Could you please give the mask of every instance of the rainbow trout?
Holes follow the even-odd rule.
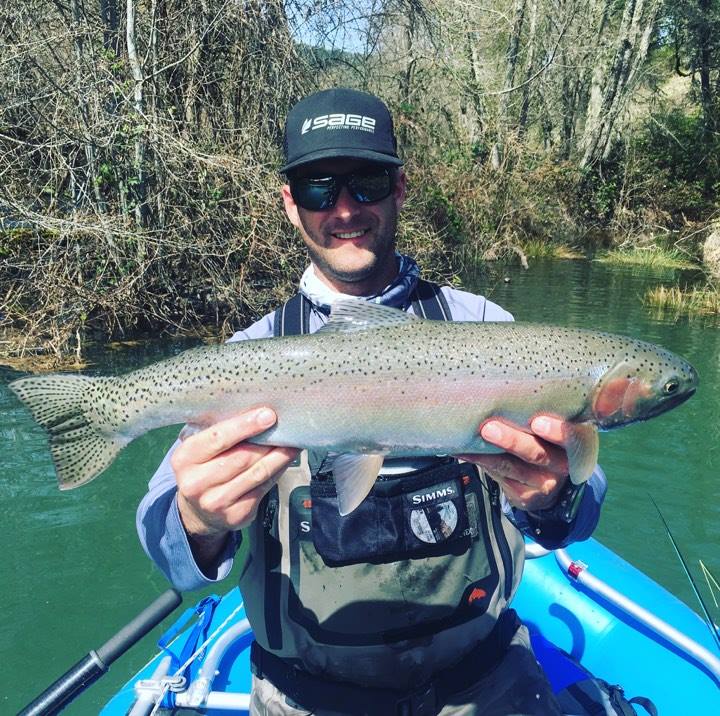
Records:
[[[568,451],[570,478],[577,484],[589,478],[598,456],[598,429],[609,429],[654,417],[686,401],[697,389],[698,377],[691,364],[661,347],[625,337],[586,330],[517,323],[442,322],[425,320],[399,310],[353,299],[336,302],[327,325],[315,334],[238,342],[198,348],[119,377],[90,377],[60,374],[20,379],[9,385],[49,434],[50,446],[61,490],[88,483],[109,466],[123,446],[152,428],[181,423],[199,429],[254,406],[268,405],[277,412],[278,422],[251,442],[325,450],[337,455],[332,466],[342,515],[356,508],[371,489],[385,457],[501,452],[478,435],[479,425],[493,415],[526,427],[539,412],[555,415],[576,423],[575,438]]]

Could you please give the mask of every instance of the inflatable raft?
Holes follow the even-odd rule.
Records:
[[[654,704],[660,716],[695,716],[720,714],[720,651],[710,627],[693,610],[599,542],[593,539],[551,553],[529,542],[523,580],[513,605],[531,632],[534,649],[557,693],[590,673],[612,684],[621,686],[627,698],[644,697]],[[161,640],[162,650],[116,694],[101,712],[102,716],[147,716],[151,714],[248,714],[251,677],[248,654],[253,635],[244,613],[241,595],[236,587],[223,597],[205,599],[183,617]],[[87,656],[102,661],[121,649],[111,642]],[[29,714],[52,713],[47,700],[23,712]],[[637,713],[645,714],[644,706],[637,705]]]
[[[644,696],[653,702],[661,715],[680,716],[720,713],[720,655],[708,625],[686,605],[594,539],[549,553],[530,543],[523,579],[513,605],[530,629],[536,653],[557,692],[584,675],[577,665],[610,683],[621,685],[627,697]],[[103,716],[149,715],[160,697],[178,714],[187,713],[186,709],[201,710],[210,714],[247,713],[250,684],[249,651],[252,635],[242,609],[240,592],[234,588],[215,607],[210,621],[199,629],[190,627],[171,644],[175,658],[161,652],[135,678],[131,679],[102,712]],[[183,672],[179,659],[190,659],[205,639],[209,641]]]

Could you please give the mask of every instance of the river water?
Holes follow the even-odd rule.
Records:
[[[125,450],[101,479],[72,492],[59,493],[43,435],[5,387],[13,372],[0,369],[0,514],[2,527],[0,573],[5,611],[0,621],[1,713],[14,713],[86,652],[102,643],[168,586],[139,548],[134,525],[135,508],[156,465],[178,431],[172,427],[142,437]],[[699,559],[720,578],[720,548],[718,544],[720,517],[720,429],[717,416],[720,391],[720,324],[714,319],[689,319],[650,313],[640,302],[647,287],[673,280],[674,274],[580,261],[538,261],[527,270],[494,268],[466,277],[465,287],[487,295],[521,319],[620,332],[661,344],[689,359],[702,377],[698,395],[678,409],[649,422],[602,435],[600,461],[609,478],[610,489],[596,537],[696,609],[696,601],[650,499],[651,494],[663,512],[717,621],[720,617],[700,572]],[[65,712],[71,715],[96,714],[103,703],[154,652],[153,643],[163,630],[157,628]],[[151,344],[97,353],[91,372],[111,374],[151,362],[188,346]],[[192,604],[202,593],[187,595],[186,605]],[[232,577],[222,587],[230,588]]]

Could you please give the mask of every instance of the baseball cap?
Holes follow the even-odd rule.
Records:
[[[361,159],[400,167],[404,162],[399,159],[391,115],[385,104],[374,95],[349,88],[334,88],[315,93],[299,101],[289,112],[285,126],[284,143],[285,165],[280,169],[280,173],[286,173],[305,164],[323,159],[336,158],[346,158]]]

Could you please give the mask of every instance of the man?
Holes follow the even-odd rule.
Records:
[[[549,687],[533,657],[526,630],[507,606],[519,582],[524,548],[518,527],[550,547],[588,537],[596,525],[606,481],[598,467],[583,492],[569,484],[566,449],[574,426],[551,416],[537,416],[529,433],[495,418],[478,427],[483,438],[507,451],[499,455],[462,456],[467,463],[448,458],[387,460],[369,499],[350,515],[339,517],[329,456],[300,454],[299,450],[255,445],[245,441],[273,426],[277,416],[266,405],[224,421],[175,445],[155,475],[138,512],[138,528],[145,550],[177,587],[190,590],[226,577],[245,527],[249,554],[239,579],[254,632],[252,713],[264,714],[559,714]],[[406,182],[387,107],[374,96],[346,89],[332,89],[306,97],[290,111],[285,129],[284,209],[304,241],[312,262],[301,279],[300,296],[231,339],[240,340],[316,330],[326,322],[330,304],[342,295],[453,320],[513,320],[509,314],[482,297],[421,281],[416,262],[395,252],[397,216],[405,198]]]

